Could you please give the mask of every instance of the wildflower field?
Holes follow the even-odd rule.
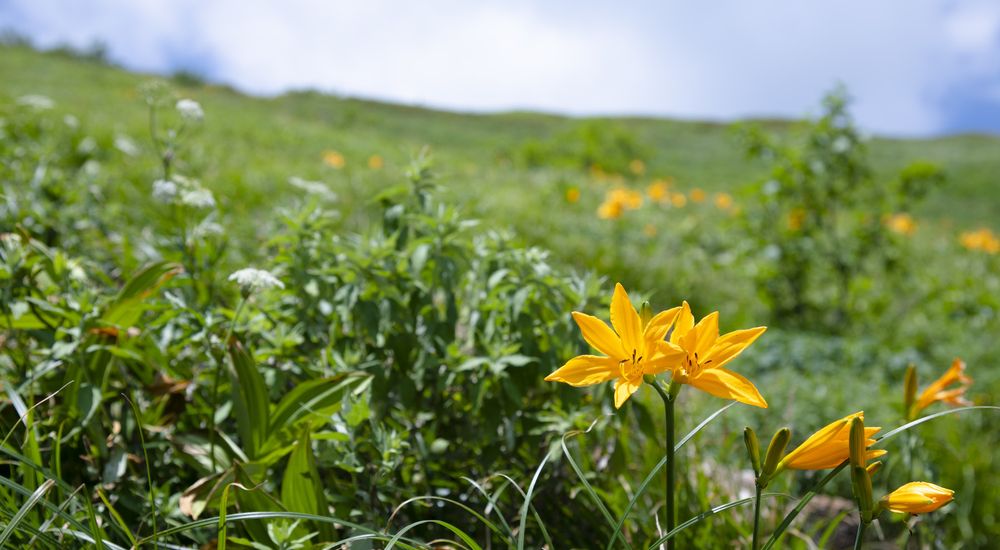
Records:
[[[162,78],[133,74],[72,52],[40,53],[16,44],[0,48],[0,546],[15,548],[906,548],[993,548],[1000,533],[1000,429],[1000,138],[969,135],[923,141],[865,136],[852,122],[847,91],[833,90],[804,122],[753,121],[732,126],[648,119],[574,119],[536,114],[464,115],[301,92],[256,99],[184,74]]]

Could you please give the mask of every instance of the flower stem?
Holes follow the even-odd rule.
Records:
[[[760,507],[762,488],[759,484],[755,484],[754,518],[752,541],[751,550],[757,550],[758,547],[760,515],[761,515]]]
[[[666,522],[665,529],[668,534],[673,530],[676,524],[675,495],[675,479],[674,456],[675,439],[674,404],[679,387],[672,382],[666,393],[659,384],[654,381],[651,385],[655,388],[664,403],[666,428],[665,447],[666,462],[665,466],[666,474]],[[674,538],[666,540],[666,550],[674,550],[675,546]]]
[[[215,449],[216,445],[216,414],[218,407],[217,403],[220,381],[225,364],[230,339],[239,317],[247,301],[247,297],[243,296],[238,305],[223,341],[223,352],[222,357],[218,362],[214,377],[212,389],[211,400],[212,413],[210,416],[210,456],[213,474],[217,466]]]
[[[867,527],[867,523],[865,521],[861,520],[858,527],[854,548],[856,550],[860,550],[862,547],[862,542],[864,533]]]

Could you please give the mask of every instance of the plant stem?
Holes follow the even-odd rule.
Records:
[[[856,550],[861,550],[862,546],[863,535],[867,527],[867,523],[861,520],[858,527],[854,548]]]
[[[761,486],[755,483],[754,517],[752,543],[751,550],[757,550],[758,546],[759,534],[760,512],[760,506],[762,490]]]
[[[674,529],[676,524],[675,495],[675,479],[674,456],[675,439],[674,404],[678,387],[672,382],[666,393],[657,382],[650,383],[657,391],[664,403],[666,428],[665,447],[666,462],[665,466],[666,474],[666,523],[665,528],[668,533]],[[675,546],[673,538],[666,540],[666,550],[674,550]]]
[[[222,371],[225,365],[229,341],[239,317],[247,301],[247,296],[242,296],[238,305],[233,318],[227,330],[223,343],[223,351],[222,358],[217,361],[217,366],[214,377],[210,404],[212,408],[210,416],[210,456],[213,474],[217,466],[215,449],[216,445],[216,418],[218,393]]]
[[[810,489],[806,494],[802,496],[797,504],[785,517],[781,523],[775,530],[765,544],[762,550],[770,550],[776,543],[795,518],[815,495],[838,474],[848,465],[847,459],[825,476]]]

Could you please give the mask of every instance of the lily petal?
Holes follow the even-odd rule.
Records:
[[[572,315],[579,327],[585,340],[589,345],[608,356],[615,359],[620,360],[626,357],[621,340],[607,324],[596,317],[578,312],[573,312]]]
[[[653,354],[653,358],[644,366],[644,374],[659,374],[672,369],[679,365],[682,360],[686,356],[686,352],[680,347],[665,341],[657,342],[657,346]]]
[[[544,380],[562,382],[578,387],[592,385],[612,380],[619,375],[618,362],[613,358],[588,355],[582,355],[573,358],[564,365],[547,376]]]
[[[655,315],[649,322],[644,330],[644,337],[647,342],[655,342],[662,341],[677,318],[681,310],[681,306],[679,306],[663,311]]]
[[[719,314],[717,311],[711,313],[700,320],[695,327],[695,333],[697,333],[697,339],[694,345],[694,350],[701,357],[705,357],[719,338],[719,328],[718,320]]]
[[[681,310],[678,314],[674,325],[674,329],[670,337],[670,343],[679,344],[682,337],[686,335],[694,326],[694,318],[691,312],[689,304],[685,301],[681,305]]]
[[[754,328],[734,331],[726,334],[718,338],[712,348],[701,360],[702,364],[709,369],[722,367],[738,355],[747,347],[751,344],[762,334],[766,331],[767,327],[756,327]]]
[[[610,311],[612,325],[620,338],[622,347],[629,357],[634,349],[641,355],[644,350],[644,343],[642,339],[642,329],[640,317],[630,301],[626,292],[621,284],[617,283],[612,299]]]
[[[615,389],[615,408],[620,408],[629,397],[638,390],[642,383],[641,379],[634,382],[630,382],[624,379],[619,379],[616,384]]]
[[[767,403],[753,384],[746,378],[732,371],[721,368],[716,368],[701,371],[696,377],[689,378],[688,384],[720,398],[735,400],[746,404],[763,408],[767,408]]]

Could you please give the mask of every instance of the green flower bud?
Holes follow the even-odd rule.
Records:
[[[744,431],[744,440],[752,466],[754,471],[755,477],[759,478],[761,474],[760,449],[758,439],[752,428],[746,427]]]

